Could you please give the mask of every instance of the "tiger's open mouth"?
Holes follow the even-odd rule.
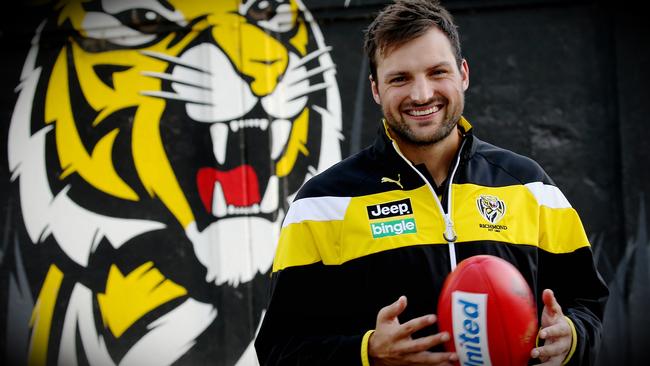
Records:
[[[222,49],[211,43],[197,43],[177,56],[151,51],[142,51],[143,55],[171,63],[171,67],[165,73],[145,72],[146,76],[162,80],[164,87],[161,91],[143,90],[141,94],[167,100],[171,103],[181,103],[188,118],[200,129],[207,146],[212,148],[212,156],[208,160],[204,154],[198,157],[201,161],[195,172],[190,172],[195,178],[193,183],[196,194],[193,207],[208,213],[208,222],[225,218],[253,215],[274,221],[280,205],[280,179],[286,176],[295,163],[295,146],[285,162],[283,154],[286,154],[295,121],[308,116],[308,100],[318,100],[318,95],[324,97],[325,90],[331,85],[323,79],[323,73],[334,68],[334,65],[321,65],[318,57],[330,51],[329,47],[320,48],[302,56],[288,52],[286,68],[282,69],[282,76],[262,81],[241,74]],[[281,60],[270,56],[266,59],[249,59],[251,68],[258,66],[267,71]],[[279,172],[274,171],[280,162],[285,163]],[[305,147],[300,152],[307,155]]]
[[[190,48],[177,57],[147,51],[143,53],[151,57],[171,62],[173,66],[166,74],[147,73],[147,75],[169,82],[167,91],[148,91],[143,94],[162,98],[183,103],[186,114],[193,122],[202,125],[202,134],[206,135],[209,127],[209,144],[212,148],[212,159],[201,158],[202,162],[195,173],[195,183],[202,206],[215,220],[233,216],[244,216],[255,215],[272,219],[277,212],[279,204],[279,179],[275,173],[275,165],[285,148],[292,129],[292,122],[288,119],[297,116],[305,106],[307,97],[301,96],[287,103],[281,101],[277,94],[261,97],[253,94],[249,83],[232,66],[231,62],[221,49],[211,43],[201,43]],[[303,87],[309,80],[300,80],[291,87]],[[276,87],[283,97],[289,88]]]
[[[201,168],[197,174],[197,183],[201,199],[206,209],[210,213],[218,217],[223,217],[227,213],[232,215],[236,213],[251,214],[255,214],[259,213],[261,200],[260,195],[258,178],[253,167],[244,164],[229,171],[221,171],[217,169],[208,167]]]
[[[279,179],[273,172],[274,161],[280,154],[287,141],[291,127],[291,122],[284,120],[277,120],[270,122],[265,118],[245,118],[223,123],[214,123],[210,129],[216,166],[201,166],[196,173],[196,181],[198,192],[204,207],[212,216],[220,219],[229,216],[274,214],[278,210],[279,198]],[[241,143],[253,145],[256,154],[242,155]]]

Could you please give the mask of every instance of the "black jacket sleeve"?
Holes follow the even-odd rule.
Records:
[[[375,326],[367,314],[363,314],[358,304],[354,300],[354,278],[346,277],[345,270],[337,266],[326,266],[320,263],[310,265],[286,268],[272,274],[271,299],[255,344],[256,351],[261,365],[362,365],[361,354],[361,346],[364,333]]]
[[[595,267],[590,247],[582,247],[571,253],[558,255],[542,252],[540,254],[540,289],[548,288],[552,289],[565,315],[570,318],[576,329],[577,342],[576,348],[567,365],[595,365],[602,334],[602,322],[605,306],[609,293],[608,289]]]

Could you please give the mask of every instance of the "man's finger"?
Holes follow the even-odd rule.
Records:
[[[401,296],[398,300],[390,305],[382,308],[379,312],[377,318],[377,322],[380,323],[385,322],[389,322],[393,321],[396,317],[402,313],[406,306],[407,302],[406,296]]]
[[[540,364],[536,364],[532,366],[555,366],[559,364],[561,364],[562,360],[549,359],[549,360]]]
[[[451,338],[447,332],[443,332],[437,334],[419,338],[409,341],[405,345],[402,351],[405,353],[415,353],[427,350],[435,346],[443,343],[449,340]]]
[[[568,352],[570,348],[570,344],[566,342],[554,342],[541,347],[535,348],[531,351],[531,356],[534,358],[538,358],[542,359],[548,357],[553,357],[563,355]]]
[[[555,324],[548,327],[541,329],[538,336],[542,339],[547,339],[557,337],[567,336],[571,334],[571,330],[569,326],[564,322]]]
[[[545,306],[551,313],[551,315],[554,315],[558,313],[562,313],[561,308],[554,295],[553,291],[549,289],[545,289],[543,292],[542,296],[543,302]]]
[[[398,337],[406,337],[411,335],[419,330],[420,330],[435,323],[437,319],[435,315],[431,314],[431,315],[422,316],[414,319],[412,319],[405,323],[400,326],[398,333]]]
[[[406,360],[412,364],[432,365],[430,364],[439,365],[451,365],[451,363],[458,360],[458,356],[454,353],[448,352],[435,352],[423,351],[408,356]]]

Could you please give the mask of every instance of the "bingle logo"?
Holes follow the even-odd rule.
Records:
[[[402,200],[379,204],[372,206],[367,206],[368,216],[370,220],[414,214],[413,213],[411,203],[409,198]]]
[[[382,237],[416,233],[417,231],[415,222],[413,218],[408,218],[406,219],[398,220],[376,223],[371,223],[370,227],[372,232],[373,238],[377,239]]]
[[[487,330],[486,326],[487,304],[487,294],[470,293],[461,291],[454,291],[452,294],[452,319],[453,325],[454,341],[460,364],[470,366],[491,366],[491,361],[488,348]]]

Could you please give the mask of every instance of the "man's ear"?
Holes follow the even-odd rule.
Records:
[[[463,89],[465,91],[468,89],[469,85],[469,68],[468,63],[466,59],[463,59],[462,61],[460,70]]]
[[[371,89],[374,101],[378,104],[381,104],[380,98],[378,89],[377,84],[374,80],[372,75],[369,75],[369,79],[371,87]]]

